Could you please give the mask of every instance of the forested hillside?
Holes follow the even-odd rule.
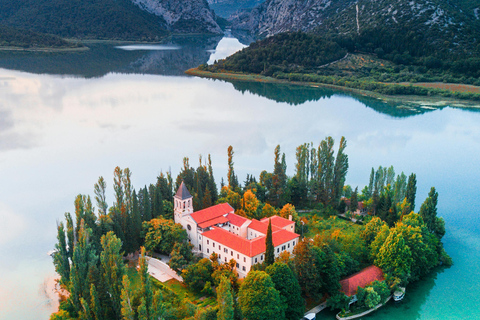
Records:
[[[292,71],[305,68],[313,68],[317,66],[326,64],[344,57],[347,51],[334,42],[326,40],[319,35],[297,32],[295,33],[284,33],[253,43],[248,47],[224,60],[218,62],[210,69],[222,69],[271,75],[276,71],[283,70]]]
[[[137,40],[159,40],[167,34],[164,21],[155,15],[145,12],[128,0],[21,0],[0,0],[0,24],[39,32],[53,34],[63,37],[77,38]]]
[[[54,48],[77,47],[78,44],[66,41],[59,37],[50,35],[37,33],[35,32],[17,29],[0,25],[0,47],[11,47],[34,48],[46,48],[44,47]]]

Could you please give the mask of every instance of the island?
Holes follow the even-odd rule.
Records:
[[[327,137],[317,146],[307,142],[296,149],[295,175],[287,176],[285,157],[278,145],[273,152],[273,172],[263,171],[258,177],[248,174],[243,184],[235,173],[232,146],[227,149],[228,175],[218,191],[210,156],[199,159],[198,168],[191,167],[188,158],[184,158],[183,167],[175,180],[170,172],[160,174],[153,183],[137,190],[132,186],[130,169],[115,167],[113,183],[115,199],[111,207],[106,202],[107,184],[102,176],[94,186],[94,206],[91,196],[80,194],[75,198],[75,214],[65,213],[65,222],[58,222],[58,232],[53,261],[59,277],[58,284],[63,290],[58,311],[50,319],[197,319],[299,319],[326,306],[340,311],[339,317],[350,317],[381,306],[399,288],[420,280],[436,268],[449,266],[453,262],[443,248],[441,240],[445,233],[445,222],[437,214],[438,193],[433,187],[416,214],[416,174],[396,174],[392,166],[372,169],[368,183],[361,191],[346,184],[348,168],[347,142],[343,136],[336,151],[334,139]]]

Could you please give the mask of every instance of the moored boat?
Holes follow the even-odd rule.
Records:
[[[405,287],[400,287],[394,292],[393,297],[394,301],[400,301],[404,298],[406,289]]]

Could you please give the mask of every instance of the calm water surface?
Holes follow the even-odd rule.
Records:
[[[456,263],[451,269],[438,270],[426,279],[408,287],[406,300],[399,304],[390,304],[367,318],[372,319],[480,319],[479,289],[480,245],[479,201],[480,113],[446,107],[438,110],[396,108],[370,99],[328,90],[266,84],[231,83],[182,76],[183,70],[220,58],[226,46],[233,52],[243,47],[237,40],[215,38],[192,41],[182,40],[171,43],[181,48],[173,50],[122,50],[94,44],[88,53],[40,55],[0,55],[0,319],[48,319],[52,305],[44,292],[44,281],[55,273],[51,260],[47,253],[56,243],[56,224],[67,211],[74,211],[73,201],[77,194],[93,194],[93,185],[101,175],[109,182],[108,201],[113,202],[113,171],[115,166],[128,167],[133,171],[133,184],[137,189],[155,181],[157,174],[170,170],[175,175],[180,171],[183,156],[188,156],[192,165],[197,166],[199,154],[211,154],[217,182],[227,173],[227,146],[233,145],[235,169],[242,181],[247,173],[257,175],[264,169],[273,170],[273,150],[278,143],[287,156],[288,174],[294,175],[295,148],[306,141],[317,143],[330,134],[338,141],[343,134],[347,139],[350,168],[346,183],[362,188],[367,183],[371,167],[393,165],[398,173],[417,173],[417,211],[432,185],[439,191],[439,215],[445,218],[448,232],[444,239],[445,247]],[[331,315],[325,311],[322,317]]]

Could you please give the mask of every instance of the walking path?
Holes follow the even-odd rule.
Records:
[[[148,264],[148,271],[150,275],[161,282],[165,282],[173,278],[179,281],[183,282],[183,281],[182,277],[178,276],[174,270],[170,268],[167,264],[155,258],[150,257],[146,257]]]
[[[305,313],[305,315],[309,313],[314,313],[316,314],[321,311],[327,307],[327,302],[325,301],[323,302],[310,310]]]

